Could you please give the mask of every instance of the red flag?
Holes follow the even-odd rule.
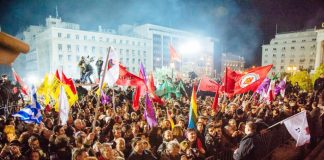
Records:
[[[63,71],[62,72],[62,82],[67,85],[68,85],[71,90],[73,94],[77,94],[77,92],[74,84],[72,79],[71,78],[67,78]]]
[[[266,66],[258,67],[248,70],[246,74],[241,76],[238,81],[236,81],[235,85],[234,94],[238,94],[243,93],[250,91],[255,91],[263,81],[266,77],[273,65],[272,64]]]
[[[57,79],[61,81],[61,80],[58,70],[56,70],[56,74],[55,75]]]
[[[225,74],[223,78],[223,85],[221,87],[221,91],[225,93],[226,94],[230,97],[233,96],[234,93],[235,83],[239,77],[243,75],[243,74],[237,72],[232,70],[228,67],[226,67],[225,72]]]
[[[141,86],[137,86],[134,92],[133,98],[133,102],[132,106],[135,112],[136,111],[139,109],[139,101],[141,93]]]
[[[133,73],[128,72],[124,66],[120,65],[119,70],[119,77],[116,83],[117,85],[128,86],[145,86],[144,80],[140,78],[139,77],[132,74]]]
[[[198,89],[198,90],[205,91],[215,92],[219,90],[218,89],[220,85],[218,83],[211,79],[207,77],[203,77],[200,81],[200,83]]]
[[[13,76],[16,82],[18,82],[21,87],[21,91],[24,95],[28,95],[28,87],[22,80],[19,75],[15,72],[13,68],[12,69]]]
[[[161,98],[156,95],[155,92],[155,88],[153,74],[150,74],[149,76],[148,85],[148,89],[149,93],[153,96],[152,101],[160,104],[163,105],[164,103]]]
[[[176,51],[170,43],[169,50],[170,54],[170,58],[172,62],[175,60],[179,62],[180,60],[180,56]]]

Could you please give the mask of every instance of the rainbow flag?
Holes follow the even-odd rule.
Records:
[[[189,113],[189,121],[188,128],[196,128],[196,123],[198,119],[198,109],[196,99],[196,86],[193,86],[192,96],[191,97],[191,101]]]

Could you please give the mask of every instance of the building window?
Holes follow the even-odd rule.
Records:
[[[274,51],[276,51],[276,48],[273,48]]]
[[[76,45],[76,52],[79,52],[79,45]]]
[[[70,53],[71,51],[71,45],[67,45],[67,49]]]
[[[58,44],[58,50],[61,51],[62,51],[62,44]]]
[[[58,33],[58,37],[61,38],[62,36],[62,34],[60,33]]]
[[[92,40],[95,41],[95,36],[92,36]]]
[[[294,48],[296,47],[291,47],[292,50],[296,49]]]
[[[305,61],[305,59],[300,59],[300,63],[304,63]]]
[[[273,57],[276,57],[276,54],[273,54]]]
[[[114,38],[113,43],[116,44],[116,39],[115,40]]]
[[[101,38],[100,36],[99,41],[102,42],[103,40],[102,36]]]
[[[129,64],[129,58],[126,58],[126,64]]]
[[[76,35],[76,39],[79,40],[79,35]]]
[[[139,65],[141,60],[139,59],[138,59],[138,63]]]
[[[109,38],[106,38],[106,42],[109,42]]]
[[[95,53],[95,47],[93,45],[92,49],[92,53]]]
[[[146,43],[144,41],[144,46],[146,46]]]
[[[312,41],[316,41],[316,38],[313,38]]]
[[[135,50],[132,50],[132,56],[135,57]]]
[[[63,55],[59,54],[59,61],[62,61],[63,59]]]
[[[303,46],[301,46],[301,49],[305,49],[305,47]]]
[[[129,50],[127,48],[126,51],[127,57],[129,54]]]
[[[142,65],[146,65],[146,59],[144,57],[144,64]]]
[[[296,41],[297,40],[292,40],[292,43],[295,43]]]
[[[281,70],[284,69],[284,66],[281,66],[280,68]]]
[[[87,46],[84,46],[84,52],[87,52]]]
[[[87,40],[87,36],[84,36],[84,40]]]
[[[120,60],[121,63],[123,60],[123,58],[118,59]]]
[[[302,40],[302,42],[306,42],[306,40]]]
[[[285,47],[282,47],[282,50],[285,50]]]
[[[68,55],[68,61],[71,61],[72,60],[72,56],[70,55]]]
[[[69,33],[68,35],[67,33],[67,39],[70,39],[71,38]]]
[[[285,41],[282,43],[287,43],[287,41]]]
[[[120,40],[120,44],[124,43],[123,42],[123,40]]]
[[[278,42],[274,42],[274,44],[278,44]]]
[[[140,42],[138,42],[137,45],[140,46]]]
[[[120,49],[120,54],[123,54],[123,49]]]
[[[129,40],[126,40],[126,44],[129,44]]]
[[[140,50],[138,50],[138,57],[140,57]]]
[[[146,51],[143,51],[143,57],[146,57]]]
[[[281,60],[281,63],[284,63],[284,60]]]
[[[135,42],[133,40],[132,45],[135,45]]]
[[[135,62],[135,58],[132,58],[132,64],[136,63]]]
[[[265,48],[265,51],[268,51],[268,48]]]
[[[310,62],[315,62],[315,60],[314,59],[310,59]]]
[[[135,67],[132,67],[133,72],[135,72]]]
[[[283,57],[285,57],[285,54],[280,55]]]

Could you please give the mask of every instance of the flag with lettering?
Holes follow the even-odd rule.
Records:
[[[202,91],[217,92],[220,85],[215,81],[207,77],[203,77],[200,81],[198,89],[199,92],[199,90]]]
[[[286,127],[288,131],[291,135],[296,141],[296,147],[301,146],[305,144],[310,142],[310,136],[308,124],[306,115],[306,111],[303,111],[288,118],[284,120],[283,120]]]

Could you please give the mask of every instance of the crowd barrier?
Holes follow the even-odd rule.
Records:
[[[267,159],[268,159],[274,149],[285,143],[289,138],[290,140],[291,136],[287,130],[284,125],[276,125],[278,126],[272,128],[267,132],[260,134],[256,136],[255,146],[255,151],[254,151],[256,159],[260,160]],[[217,155],[205,158],[207,159],[205,160],[233,160],[233,152],[231,151],[224,151],[226,152],[217,153]]]

